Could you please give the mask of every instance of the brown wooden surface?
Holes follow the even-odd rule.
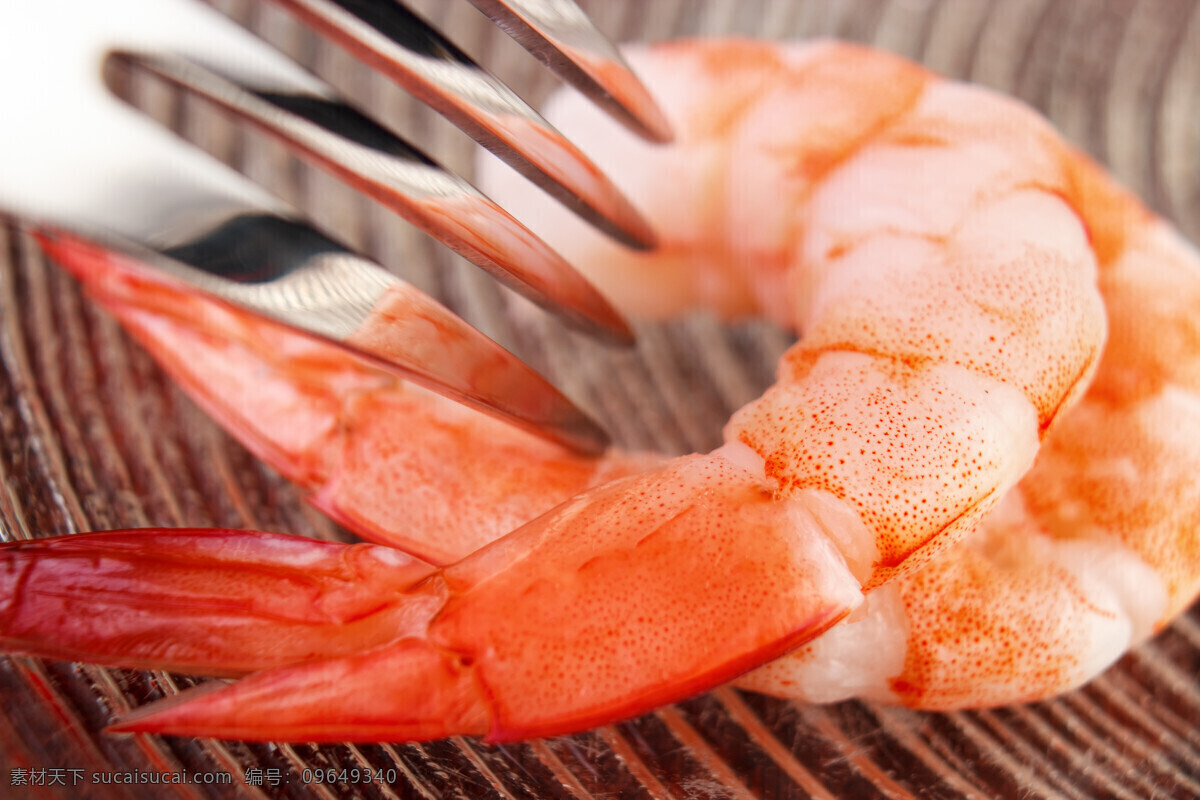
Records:
[[[954,714],[926,714],[856,703],[813,708],[725,689],[642,718],[572,737],[497,747],[466,740],[395,746],[281,746],[100,734],[111,714],[191,683],[182,678],[20,658],[0,659],[0,797],[543,797],[719,798],[771,797],[1200,797],[1200,611],[1193,611],[1080,692],[1033,706]],[[258,527],[326,537],[347,536],[306,506],[300,494],[212,425],[108,319],[22,237],[0,227],[0,525],[8,538],[147,524]],[[618,40],[729,32],[770,36],[838,36],[894,50],[946,73],[987,84],[1040,107],[1075,141],[1106,163],[1194,241],[1200,241],[1200,6],[1190,0],[1146,2],[1019,0],[776,2],[659,0],[623,3],[598,0],[585,4],[603,29]],[[253,138],[165,98],[155,112],[285,195],[333,232],[438,294],[473,322],[527,358],[602,419],[621,443],[676,452],[712,447],[726,416],[765,386],[787,336],[755,325],[728,329],[703,318],[640,328],[641,345],[635,353],[615,353],[565,333],[550,321],[514,316],[504,293],[395,219]],[[262,30],[444,159],[469,170],[471,145],[338,52],[322,46],[275,15],[252,12],[242,0],[218,3]],[[279,771],[278,787],[104,788],[85,781],[72,788],[39,792],[9,786],[13,769],[228,772],[238,785],[251,768]],[[553,82],[464,3],[427,0],[416,4],[506,79],[542,96]],[[397,783],[324,786],[304,782],[303,769],[395,769]]]

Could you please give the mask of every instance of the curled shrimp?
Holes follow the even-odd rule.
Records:
[[[1018,103],[973,87],[938,81],[894,58],[843,45],[806,45],[783,51],[738,43],[630,55],[640,70],[680,90],[663,95],[681,123],[681,148],[660,154],[621,134],[568,94],[560,93],[547,113],[597,161],[622,178],[622,189],[641,200],[666,241],[651,257],[625,253],[553,210],[534,205],[531,193],[485,161],[492,193],[510,208],[527,210],[536,228],[625,310],[656,317],[699,305],[727,317],[760,313],[802,331],[802,341],[785,356],[780,375],[815,350],[858,338],[869,349],[934,361],[947,357],[993,376],[1003,369],[1062,370],[1053,360],[1036,364],[1008,341],[980,358],[997,336],[996,319],[1014,311],[993,300],[1024,293],[1004,254],[1081,225],[1095,259],[1109,327],[1104,356],[1083,402],[1064,397],[1053,421],[1037,401],[1042,446],[1037,462],[966,540],[951,546],[932,564],[868,596],[866,609],[822,637],[740,680],[739,685],[767,693],[823,702],[859,697],[929,709],[983,707],[1041,699],[1083,684],[1184,609],[1200,590],[1200,489],[1192,477],[1200,466],[1200,420],[1195,405],[1200,264],[1194,249]],[[937,304],[975,306],[976,317],[952,307],[936,310],[947,328],[939,335],[922,326],[925,310]],[[1005,231],[1004,214],[1017,203],[1032,215],[1016,228]],[[1004,231],[1005,241],[970,240],[980,231]],[[814,286],[822,271],[837,272],[832,288]],[[933,487],[915,494],[924,505],[945,493]],[[1053,197],[1066,217],[1035,210]],[[1040,379],[1013,373],[1005,381],[1031,387]],[[1035,317],[1036,301],[1022,309],[1017,328]],[[706,197],[698,210],[673,198]],[[1023,262],[1031,271],[1050,265],[1036,257]],[[661,282],[655,291],[641,291],[646,276]],[[1061,300],[1048,293],[1047,317]],[[750,56],[730,58],[742,46]]]
[[[642,149],[580,117],[579,143],[612,142],[610,155],[592,150],[657,224],[664,246],[649,257],[626,254],[548,217],[545,234],[621,304],[667,314],[699,306],[727,315],[761,313],[802,332],[767,393],[734,415],[716,452],[673,459],[616,452],[585,460],[392,380],[317,343],[186,294],[68,236],[44,242],[207,408],[258,453],[313,491],[316,504],[382,545],[333,545],[274,534],[227,531],[110,532],[5,546],[3,644],[20,652],[247,677],[142,708],[116,723],[121,730],[306,740],[431,738],[464,732],[499,740],[572,731],[640,712],[739,677],[751,688],[820,700],[856,694],[933,708],[1013,702],[1054,693],[1084,680],[1187,603],[1196,591],[1195,493],[1181,476],[1196,473],[1195,328],[1186,315],[1200,285],[1195,254],[1025,110],[984,91],[948,83],[894,57],[831,43],[798,46],[715,40],[659,46],[635,60],[675,123],[680,144],[663,152]],[[1065,623],[1021,628],[1042,663],[1003,657],[1017,624],[1063,610]],[[855,649],[872,648],[871,670],[844,670]],[[72,621],[80,608],[104,611],[101,630]],[[514,210],[523,198],[493,189]]]

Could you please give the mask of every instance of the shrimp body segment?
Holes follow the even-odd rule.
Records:
[[[1200,591],[1200,418],[1200,328],[1191,311],[1200,305],[1200,256],[1164,224],[1150,220],[1133,198],[1093,182],[1089,201],[1081,204],[1091,215],[1115,212],[1105,236],[1124,231],[1122,246],[1101,263],[1100,282],[1111,322],[1111,335],[1095,380],[1082,401],[1048,435],[1032,469],[969,538],[949,549],[928,567],[869,596],[863,612],[820,639],[740,679],[743,687],[821,702],[856,696],[932,709],[989,706],[1042,699],[1083,684],[1186,608]],[[1088,181],[1102,177],[1082,161],[1078,166]]]
[[[1200,287],[1195,256],[1062,143],[1033,112],[986,92],[952,84],[891,56],[830,42],[796,46],[730,40],[665,44],[630,55],[672,120],[677,143],[659,150],[632,140],[567,99],[549,114],[655,222],[662,247],[645,255],[617,249],[498,175],[490,192],[516,214],[535,208],[536,228],[624,309],[663,315],[702,307],[727,316],[762,314],[801,332],[766,393],[733,415],[715,452],[672,459],[616,451],[588,460],[387,377],[333,348],[162,283],[74,241],[47,241],[47,249],[134,333],[195,398],[255,451],[313,492],[316,505],[381,545],[334,545],[254,532],[111,533],[0,546],[0,645],[20,652],[247,677],[148,706],[117,722],[117,729],[260,739],[422,739],[459,733],[509,739],[566,732],[629,716],[739,677],[751,688],[818,700],[857,694],[935,708],[1023,701],[1074,685],[1181,608],[1197,590],[1196,492],[1182,477],[1196,449],[1197,328],[1180,313]],[[1004,642],[1014,622],[1070,606],[1069,626],[1030,628],[1046,663],[1027,668]],[[1139,334],[1146,291],[1153,299],[1149,319],[1176,351],[1163,358]],[[96,606],[125,621],[92,635],[69,618]],[[211,588],[246,576],[245,602],[227,603]],[[1165,407],[1185,441],[1173,446],[1152,416]],[[1157,285],[1144,268],[1166,253],[1172,259]],[[1132,552],[1110,592],[1100,576]],[[1130,427],[1119,437],[1092,430],[1115,422]],[[277,584],[282,602],[254,601]],[[1103,361],[1107,302],[1113,337]],[[274,618],[288,635],[273,648]],[[1151,498],[1130,513],[1129,495]],[[98,563],[95,581],[77,578]]]

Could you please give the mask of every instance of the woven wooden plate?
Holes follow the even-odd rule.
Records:
[[[113,714],[192,683],[182,678],[20,658],[0,659],[0,797],[579,797],[681,798],[770,797],[1200,797],[1200,613],[1195,608],[1168,631],[1131,654],[1087,688],[1051,702],[982,712],[930,715],[854,702],[816,708],[723,689],[635,720],[575,736],[499,747],[460,738],[421,745],[278,746],[170,738],[105,736],[100,730]],[[127,337],[21,235],[0,226],[0,523],[7,538],[146,524],[257,527],[331,538],[348,536],[307,507],[301,495],[210,423]],[[766,37],[836,36],[894,50],[944,73],[989,85],[1035,105],[1192,238],[1200,242],[1200,7],[1190,0],[1137,3],[1127,0],[888,1],[597,0],[584,4],[603,30],[619,40],[733,32]],[[763,326],[724,327],[704,318],[640,328],[641,344],[634,353],[615,353],[566,333],[549,321],[512,314],[506,294],[387,213],[204,110],[152,92],[139,100],[161,119],[274,189],[345,240],[436,293],[478,326],[531,361],[604,422],[622,444],[679,452],[713,447],[725,417],[764,387],[788,337]],[[314,40],[278,15],[233,0],[217,3],[460,169],[470,171],[471,145],[341,53]],[[468,50],[536,101],[553,85],[543,72],[464,3],[429,0],[415,4]],[[227,773],[229,785],[106,787],[117,773]],[[358,781],[331,785],[314,779],[329,769],[357,770]],[[66,786],[13,787],[20,779]]]

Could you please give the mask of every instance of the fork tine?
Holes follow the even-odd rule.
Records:
[[[178,308],[177,293],[197,290],[336,343],[394,373],[585,455],[602,453],[609,441],[605,432],[538,373],[429,296],[301,222],[263,213],[240,214],[175,246],[152,249],[108,235],[81,234],[55,226],[34,223],[33,232],[50,257],[102,291],[124,286],[142,296],[161,295],[163,303]]]
[[[473,4],[494,21],[516,41],[560,76],[636,134],[652,142],[667,143],[673,138],[670,124],[649,92],[628,66],[612,43],[596,29],[585,13],[571,0],[470,0]]]
[[[530,299],[584,331],[611,342],[630,344],[634,336],[620,314],[578,273],[548,245],[467,182],[449,172],[391,132],[341,102],[309,95],[270,93],[251,90],[182,58],[117,52],[110,54],[104,65],[106,80],[117,95],[123,94],[122,86],[138,72],[146,72],[188,93],[209,100],[280,141],[297,155],[332,173],[351,186],[381,202]]]
[[[623,244],[638,249],[652,248],[656,241],[652,228],[602,171],[508,87],[477,64],[401,2],[382,3],[371,0],[272,0],[311,28],[336,42],[442,115],[583,218]]]

